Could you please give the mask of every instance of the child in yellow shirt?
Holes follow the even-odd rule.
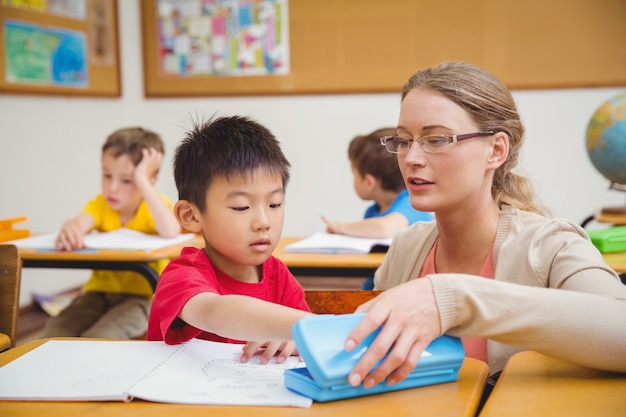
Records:
[[[77,216],[65,222],[55,241],[57,250],[69,251],[84,248],[84,236],[92,231],[108,232],[122,227],[150,234],[157,234],[163,237],[176,237],[180,232],[180,227],[174,215],[172,202],[164,195],[159,194],[154,187],[164,154],[164,145],[158,134],[138,127],[120,129],[110,134],[102,148],[102,165],[101,194],[87,204]],[[65,310],[48,321],[43,337],[75,336],[126,339],[138,337],[146,332],[152,294],[152,288],[143,276],[135,272],[95,270],[81,292]],[[166,265],[166,260],[151,265],[159,274]]]

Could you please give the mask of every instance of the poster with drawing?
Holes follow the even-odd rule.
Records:
[[[166,77],[191,77],[201,75],[226,76],[256,76],[289,74],[289,53],[287,0],[212,0],[158,0],[157,15],[159,74]]]
[[[0,4],[0,92],[98,96],[120,96],[120,91],[117,36],[117,0],[60,0],[32,1],[3,0]]]

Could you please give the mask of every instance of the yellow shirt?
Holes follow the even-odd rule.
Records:
[[[126,224],[122,225],[119,213],[108,205],[104,197],[100,194],[86,205],[82,212],[91,215],[95,221],[94,230],[101,232],[109,232],[123,227],[145,233],[152,234],[157,234],[154,220],[145,201],[141,202],[136,213]],[[135,272],[127,271],[95,270],[92,274],[88,282],[83,286],[83,290],[141,295],[151,299],[153,293],[152,288],[144,276]],[[151,267],[160,274],[169,261],[165,259],[149,263]],[[171,201],[165,195],[160,196],[172,210],[173,208]]]

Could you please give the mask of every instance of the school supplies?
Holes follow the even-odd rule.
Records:
[[[364,254],[378,252],[386,252],[392,241],[392,238],[383,239],[361,238],[338,234],[320,233],[316,233],[306,238],[286,246],[283,251],[286,253],[311,253],[334,254]]]
[[[309,407],[312,401],[285,388],[283,382],[283,371],[290,367],[303,366],[297,357],[290,357],[285,364],[277,364],[274,359],[270,364],[260,365],[258,356],[253,357],[249,363],[239,363],[242,345],[213,342],[199,339],[193,339],[181,345],[168,345],[161,341],[51,340],[0,368],[0,400],[54,401],[130,401],[134,398],[163,403],[239,405],[285,406]]]
[[[365,317],[365,313],[309,316],[298,321],[293,327],[292,331],[298,350],[307,367],[285,370],[285,386],[291,390],[309,397],[318,402],[330,401],[422,386],[456,381],[465,356],[462,341],[458,338],[444,335],[434,340],[423,353],[416,367],[406,379],[394,385],[387,385],[385,381],[367,390],[362,386],[354,387],[349,384],[347,378],[350,372],[380,331],[380,328],[371,334],[351,352],[345,351],[343,347],[348,334]]]
[[[592,242],[598,249],[601,253],[622,252],[626,251],[626,225],[615,226],[604,229],[592,230],[588,230],[587,232]]]
[[[0,242],[4,242],[16,239],[19,239],[27,237],[30,235],[30,230],[26,229],[13,229],[13,225],[16,223],[22,222],[27,220],[27,217],[21,216],[23,217],[16,217],[12,218],[0,219]]]
[[[192,233],[185,233],[172,238],[166,238],[156,235],[148,234],[125,228],[121,228],[110,232],[94,232],[84,235],[84,241],[87,249],[93,251],[101,249],[114,250],[154,250],[191,240],[196,236]],[[20,248],[25,248],[43,250],[55,250],[55,239],[59,233],[47,233],[49,234],[36,235],[23,239],[15,240],[10,242]]]

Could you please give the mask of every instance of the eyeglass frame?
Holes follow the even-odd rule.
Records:
[[[424,138],[434,137],[441,138],[446,138],[447,143],[441,147],[445,149],[447,145],[469,139],[480,137],[490,136],[496,134],[496,131],[484,131],[482,132],[477,132],[465,134],[452,135],[442,134],[425,135],[416,139],[402,137],[398,135],[392,135],[384,136],[379,139],[382,146],[385,146],[386,151],[393,154],[401,154],[408,153],[413,143],[417,142],[425,153],[433,154],[438,152],[427,151],[424,147],[425,143]],[[396,139],[401,139],[411,143],[405,152],[391,151],[387,145],[390,140],[394,140]]]

